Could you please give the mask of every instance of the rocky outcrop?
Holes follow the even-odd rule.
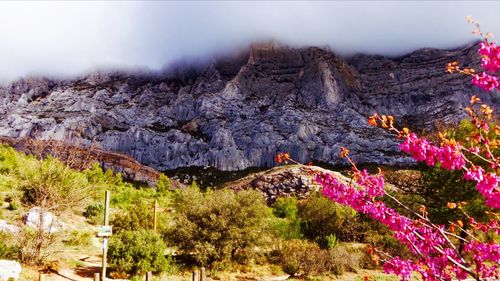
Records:
[[[254,45],[247,51],[235,56],[214,59],[196,68],[178,67],[163,74],[139,73],[94,73],[83,78],[61,81],[45,79],[22,79],[0,89],[0,135],[16,138],[30,136],[76,142],[89,146],[96,145],[105,150],[127,154],[143,164],[162,170],[188,166],[211,166],[224,170],[238,170],[253,166],[266,167],[275,166],[274,157],[278,151],[289,151],[297,161],[306,162],[312,160],[335,164],[345,163],[338,156],[340,146],[350,147],[353,160],[362,163],[375,163],[389,165],[407,164],[412,160],[400,156],[394,137],[382,129],[371,127],[366,123],[366,117],[375,112],[394,114],[398,125],[421,130],[432,130],[436,125],[454,123],[464,117],[463,110],[471,94],[477,94],[498,108],[498,95],[486,95],[471,88],[466,77],[444,73],[446,62],[456,60],[465,65],[475,66],[479,59],[476,54],[477,46],[473,45],[452,51],[424,49],[399,58],[360,55],[344,60],[328,50],[316,48],[290,48],[271,43]]]
[[[237,191],[242,190],[256,190],[260,192],[266,200],[268,204],[273,204],[278,198],[287,197],[294,197],[300,200],[308,198],[312,193],[321,190],[321,186],[315,180],[316,176],[320,174],[330,174],[342,182],[352,184],[352,180],[338,172],[331,171],[317,166],[291,165],[286,165],[277,167],[260,172],[251,174],[238,180],[226,183],[222,188],[229,188]]]
[[[317,167],[303,167],[296,165],[292,166],[278,167],[262,172],[252,174],[236,181],[227,183],[224,187],[236,190],[257,190],[263,195],[267,202],[271,204],[275,202],[277,198],[284,197],[294,197],[298,199],[303,199],[308,197],[312,191],[319,191],[319,185],[315,183],[315,177],[310,171],[334,173]]]

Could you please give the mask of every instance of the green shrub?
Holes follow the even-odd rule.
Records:
[[[171,187],[171,183],[170,180],[165,174],[161,173],[159,178],[156,184],[155,188],[157,193],[161,194],[165,194],[169,192],[170,192]]]
[[[298,216],[298,203],[296,198],[292,197],[287,198],[283,197],[279,197],[273,206],[273,213],[277,218],[273,221],[272,228],[273,226],[275,236],[285,239],[298,239],[303,237],[301,226],[301,222]]]
[[[56,212],[83,207],[90,194],[90,186],[85,176],[81,173],[72,169],[57,159],[49,156],[46,159],[38,160],[28,157],[22,161],[23,169],[19,169],[19,189],[23,192],[22,199],[23,203],[32,206],[38,206],[44,209],[49,209]]]
[[[19,248],[14,245],[11,243],[13,239],[12,235],[8,233],[2,232],[0,232],[0,259],[17,259],[19,255]]]
[[[313,271],[315,271],[314,265],[318,263],[317,256],[313,255],[320,250],[317,244],[309,242],[304,240],[296,239],[292,239],[284,241],[279,253],[279,261],[282,268],[284,272],[292,276],[296,276],[302,273],[306,275],[310,274]]]
[[[134,206],[134,204],[138,201],[144,200],[151,199],[156,197],[156,191],[152,188],[137,188],[129,183],[125,183],[124,185],[112,187],[115,189],[111,189],[112,193],[112,196],[110,201],[111,207],[126,209]]]
[[[358,225],[356,212],[351,208],[342,206],[330,200],[318,193],[314,194],[300,205],[298,215],[301,220],[303,233],[309,239],[318,241],[322,247],[326,247],[326,241],[324,240],[328,235],[335,234],[338,239],[342,241],[352,241],[356,240],[357,232],[355,229]]]
[[[104,218],[104,208],[103,204],[98,202],[94,202],[86,207],[83,213],[83,216],[92,224],[96,225],[103,222]]]
[[[128,274],[130,276],[143,274],[148,271],[152,271],[156,273],[162,272],[170,268],[172,261],[165,258],[165,253],[166,245],[158,234],[154,232],[146,230],[139,230],[137,231],[124,231],[111,237],[108,252],[108,257],[111,271]]]
[[[197,188],[191,187],[178,193],[174,199],[173,224],[168,235],[169,241],[185,253],[191,253],[196,263],[207,266],[219,265],[237,260],[241,262],[248,260],[255,254],[256,247],[264,244],[270,233],[268,223],[272,216],[270,208],[266,205],[260,193],[256,191],[245,191],[235,192],[231,190],[221,190],[202,192]]]
[[[113,232],[116,233],[127,230],[137,230],[141,229],[146,230],[153,230],[154,212],[154,208],[153,210],[154,203],[144,200],[136,199],[133,205],[127,207],[114,215],[110,223],[113,227]],[[160,233],[164,232],[167,226],[166,219],[164,213],[157,213],[157,229]]]
[[[90,183],[95,186],[121,186],[125,184],[122,177],[120,173],[113,173],[112,169],[107,169],[105,172],[102,168],[98,163],[94,163],[90,168],[83,171],[84,174],[89,182]]]
[[[326,236],[324,240],[325,240],[326,244],[326,249],[332,249],[337,246],[339,242],[335,234],[331,234],[327,236]]]
[[[371,229],[366,232],[365,237],[365,242],[375,247],[376,248],[389,254],[392,256],[399,256],[403,258],[408,258],[412,257],[412,255],[408,248],[402,244],[395,238],[392,236],[392,232],[384,226],[379,227],[381,228],[375,229]]]
[[[304,236],[302,232],[301,223],[299,219],[293,219],[295,220],[284,218],[275,218],[272,222],[272,227],[274,236],[287,240],[292,239],[299,239]]]
[[[299,211],[297,198],[293,197],[279,197],[274,204],[273,209],[273,214],[278,217],[281,218],[290,218],[294,219],[297,218],[298,212]]]
[[[76,230],[72,230],[69,234],[66,239],[63,240],[63,243],[68,246],[79,246],[86,247],[91,245],[92,243],[92,233],[88,232],[81,232]]]
[[[20,206],[20,203],[16,201],[11,201],[13,202],[10,202],[7,208],[7,209],[11,211],[18,210]]]
[[[19,166],[19,157],[20,153],[16,152],[12,147],[2,144],[1,146],[0,144],[0,173],[6,174],[7,173],[11,172],[15,172],[18,170]]]

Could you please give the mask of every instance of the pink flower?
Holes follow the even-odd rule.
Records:
[[[369,174],[367,170],[363,168],[363,170],[356,173],[357,181],[358,184],[364,187],[367,193],[370,197],[377,197],[382,196],[385,194],[384,187],[384,179],[382,175],[373,176]]]
[[[498,88],[500,84],[495,76],[492,76],[484,72],[483,73],[474,75],[472,77],[472,84],[473,84],[482,89],[487,91],[491,91],[496,88]]]
[[[417,138],[416,134],[412,133],[407,137],[405,139],[400,145],[400,149],[404,152],[411,154],[414,159],[418,161],[424,161],[430,166],[434,166],[436,158],[439,147],[433,146],[430,142],[425,139]]]
[[[439,160],[442,165],[443,168],[449,170],[458,170],[462,169],[465,165],[465,160],[463,155],[460,150],[460,147],[457,145],[452,145],[448,144],[439,148],[438,157]]]
[[[479,182],[483,180],[484,178],[484,169],[481,167],[472,167],[464,174],[464,178],[467,180],[475,180],[473,181]]]
[[[484,70],[494,73],[498,72],[500,69],[500,47],[498,46],[494,43],[482,42],[480,46],[479,52],[482,56],[482,66]]]
[[[416,269],[418,267],[410,260],[403,260],[399,257],[396,257],[384,263],[383,268],[385,273],[390,274],[392,274],[391,273],[402,277],[400,279],[405,281],[410,279],[412,271]]]

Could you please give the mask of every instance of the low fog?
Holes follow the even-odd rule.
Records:
[[[423,47],[448,48],[458,47],[480,38],[472,35],[473,26],[464,21],[467,14],[479,19],[483,30],[492,32],[500,37],[500,2],[407,1],[299,2],[260,2],[248,1],[236,2],[222,1],[218,2],[198,1],[191,2],[153,1],[148,2],[118,1],[103,2],[93,1],[18,2],[0,2],[0,81],[5,82],[25,75],[43,75],[65,77],[83,74],[94,69],[126,69],[137,68],[153,70],[161,69],[173,62],[186,59],[193,60],[242,48],[256,41],[272,40],[293,46],[311,46],[328,47],[345,57],[359,52],[392,56],[398,56]]]

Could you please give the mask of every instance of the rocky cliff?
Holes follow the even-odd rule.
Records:
[[[352,149],[352,156],[357,162],[393,165],[409,163],[410,159],[399,156],[395,138],[383,130],[369,126],[366,121],[367,117],[375,112],[395,115],[399,127],[404,125],[421,130],[430,130],[438,124],[455,123],[463,117],[463,109],[473,92],[498,107],[498,99],[471,88],[468,78],[444,73],[446,62],[457,60],[463,65],[477,65],[476,44],[454,50],[423,49],[402,57],[394,58],[364,55],[343,59],[328,50],[313,47],[305,48],[291,48],[270,43],[253,45],[249,50],[234,55],[212,59],[195,67],[176,67],[164,73],[94,73],[84,77],[68,80],[55,80],[36,78],[18,80],[0,89],[0,135],[14,138],[32,136],[96,145],[104,149],[129,155],[141,163],[162,170],[188,166],[211,166],[224,170],[237,170],[255,166],[273,166],[275,153],[288,150],[296,160],[307,162],[311,160],[337,164],[343,163],[338,154],[340,145]]]

